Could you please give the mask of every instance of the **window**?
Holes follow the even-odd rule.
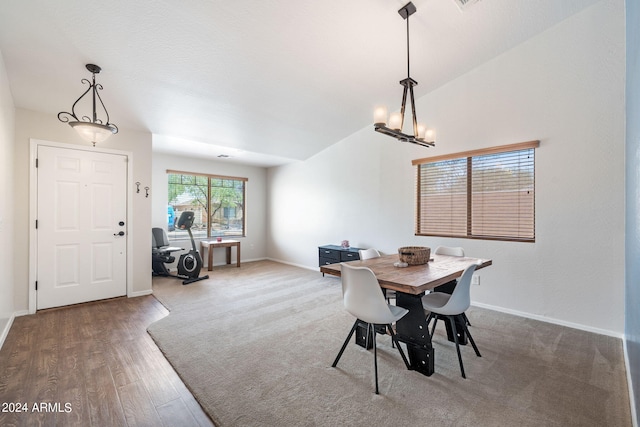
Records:
[[[247,178],[232,177],[213,175],[197,174],[186,172],[168,170],[168,206],[167,227],[170,239],[181,239],[188,238],[188,232],[174,227],[183,211],[193,211],[195,215],[195,220],[191,230],[195,238],[222,237],[236,237],[245,236],[245,199]]]
[[[416,235],[474,238],[480,239],[535,242],[535,172],[534,151],[539,145],[539,140],[523,143],[443,156],[414,160],[413,164],[417,166],[417,190]]]

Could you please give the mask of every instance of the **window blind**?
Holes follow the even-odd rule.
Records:
[[[538,145],[538,141],[531,142],[427,159],[413,161],[417,166],[417,190],[416,235],[523,241],[531,242],[535,241],[535,149]]]

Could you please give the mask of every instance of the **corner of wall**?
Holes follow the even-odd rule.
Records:
[[[13,226],[14,222],[14,207],[16,203],[14,184],[15,167],[14,157],[15,135],[15,107],[3,58],[0,51],[0,197],[0,269],[3,273],[3,279],[0,283],[0,328],[0,346],[2,345],[14,318],[16,308],[15,301],[15,257],[16,233]]]
[[[632,417],[634,426],[639,426],[638,415],[640,408],[640,316],[637,309],[640,299],[640,289],[638,285],[640,278],[640,269],[637,260],[640,255],[640,234],[639,230],[640,220],[640,176],[638,172],[640,164],[640,79],[639,75],[640,69],[640,31],[636,24],[640,18],[640,5],[633,1],[626,1],[625,6],[626,34],[626,63],[625,114],[626,118],[625,189],[626,204],[625,209],[625,309],[624,352],[627,374]]]
[[[0,319],[0,349],[2,349],[2,347],[8,334],[14,320],[15,316],[11,314],[11,317],[3,319]]]

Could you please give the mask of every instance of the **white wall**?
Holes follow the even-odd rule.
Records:
[[[638,308],[640,304],[640,239],[640,30],[637,24],[640,20],[640,4],[636,2],[626,2],[626,118],[626,202],[626,251],[625,334],[625,353],[627,357],[628,376],[632,413],[635,427],[639,425],[638,414],[640,414],[640,312]]]
[[[482,283],[471,290],[474,303],[608,334],[621,335],[624,328],[624,0],[604,0],[418,100],[417,105],[418,118],[426,118],[438,131],[437,148],[425,149],[404,144],[366,128],[304,162],[269,169],[269,257],[309,267],[317,267],[317,246],[349,239],[353,247],[376,247],[391,254],[401,246],[416,244],[434,247],[441,244],[463,246],[469,256],[492,258],[494,265],[479,272]],[[411,159],[526,141],[536,139],[542,142],[536,153],[536,243],[521,243],[421,237],[414,236],[415,171]],[[420,70],[413,77],[420,82]]]
[[[14,195],[13,188],[11,184],[14,174],[13,150],[14,144],[14,123],[15,111],[2,55],[0,51],[0,269],[1,273],[0,278],[0,346],[2,345],[3,339],[14,313],[14,251],[15,237],[13,215]]]
[[[14,162],[16,166],[13,178],[15,196],[14,212],[15,218],[13,225],[16,235],[20,236],[13,247],[14,252],[15,284],[14,291],[15,311],[28,311],[29,236],[29,160],[30,138],[70,144],[87,145],[70,126],[60,122],[56,116],[17,108],[15,118],[16,128]],[[133,240],[133,265],[132,290],[134,294],[142,294],[151,292],[151,277],[150,272],[151,256],[149,248],[151,237],[151,199],[141,194],[133,194],[133,223],[128,227],[129,238]],[[151,182],[151,133],[132,131],[121,128],[119,133],[100,145],[104,148],[133,152],[133,182],[140,181],[144,187]]]
[[[246,223],[246,237],[234,238],[241,241],[241,259],[244,261],[262,259],[266,257],[266,207],[267,193],[265,168],[241,165],[229,162],[185,157],[160,153],[153,153],[152,200],[153,211],[152,218],[152,227],[158,227],[166,229],[167,223],[168,183],[166,170],[176,170],[197,173],[222,175],[247,178],[245,207]],[[214,253],[213,265],[225,263],[225,252],[217,249]],[[187,240],[172,242],[172,245],[189,248],[191,243]],[[235,259],[235,250],[232,249],[232,259]],[[202,255],[206,264],[206,253]],[[196,243],[199,251],[199,239]],[[149,248],[152,243],[149,238]],[[180,255],[179,251],[173,255]]]

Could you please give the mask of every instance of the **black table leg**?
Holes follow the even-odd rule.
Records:
[[[434,350],[432,346],[426,320],[426,316],[423,308],[421,298],[423,294],[419,295],[406,294],[401,292],[396,292],[396,305],[408,309],[408,313],[396,323],[396,330],[398,340],[406,344],[411,369],[428,376],[432,375],[434,371]]]
[[[386,335],[386,330],[384,325],[375,325],[375,328],[370,328],[368,334],[370,335],[367,337],[367,323],[358,319],[358,323],[356,327],[355,334],[355,344],[360,346],[369,350],[373,348],[373,331],[380,334]]]

